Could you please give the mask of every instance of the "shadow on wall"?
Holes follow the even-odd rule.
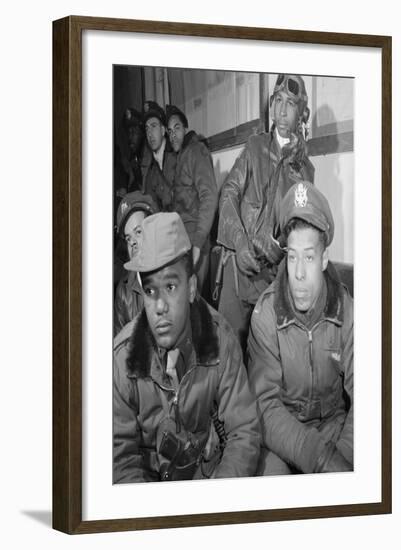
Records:
[[[314,183],[325,196],[330,204],[335,224],[335,231],[334,238],[331,248],[331,253],[332,259],[342,259],[345,243],[345,224],[343,204],[343,197],[344,193],[343,189],[344,183],[341,179],[340,174],[340,166],[338,154],[337,122],[333,111],[328,104],[323,104],[313,116],[312,123],[312,128],[316,129],[320,120],[325,124],[330,124],[330,137],[320,138],[330,140],[330,149],[334,153],[311,157],[311,160],[315,167],[315,179]]]

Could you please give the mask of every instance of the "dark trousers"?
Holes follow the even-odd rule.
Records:
[[[208,272],[209,268],[210,246],[210,242],[209,238],[208,238],[202,248],[200,253],[200,257],[196,269],[197,283],[197,287],[199,294],[203,295],[203,290],[204,285]]]
[[[228,260],[224,268],[223,278],[223,282],[218,310],[227,320],[231,325],[239,340],[245,357],[250,321],[254,306],[261,293],[266,289],[269,283],[261,276],[250,278],[245,275],[234,265],[235,259],[235,253]],[[236,282],[236,277],[238,282],[238,288]]]

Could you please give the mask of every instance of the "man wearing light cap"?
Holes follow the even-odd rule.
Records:
[[[213,477],[229,477],[250,476],[255,473],[260,449],[260,433],[255,401],[250,391],[246,372],[241,360],[240,348],[228,323],[197,295],[190,240],[178,213],[161,213],[147,217],[142,224],[143,238],[138,253],[126,264],[126,268],[139,273],[145,309],[119,333],[114,342],[114,457],[113,478],[115,483],[176,480]]]
[[[334,236],[334,223],[328,202],[320,191],[307,182],[300,182],[292,187],[283,200],[280,209],[280,226],[286,241],[287,257],[281,262],[275,282],[260,296],[253,312],[248,342],[249,363],[248,370],[251,386],[256,396],[261,422],[263,444],[258,473],[262,475],[346,471],[353,470],[353,302],[346,288],[340,282],[334,268],[328,259],[328,248]]]
[[[308,98],[303,78],[299,75],[279,74],[270,99],[270,116],[272,123],[270,131],[251,136],[227,177],[221,191],[218,234],[218,241],[222,246],[224,271],[219,310],[233,326],[245,350],[251,313],[259,296],[275,278],[283,253],[278,243],[279,230],[278,213],[281,201],[291,186],[298,181],[306,180],[313,182],[314,168],[307,156],[306,139],[306,124],[309,117]]]
[[[177,154],[177,164],[172,196],[172,203],[171,210],[179,213],[183,221],[193,247],[194,264],[196,271],[199,290],[201,293],[209,265],[210,239],[209,235],[211,230],[217,207],[217,188],[211,155],[205,144],[193,130],[188,130],[188,121],[184,113],[177,107],[173,105],[166,105],[166,115],[169,139],[173,149]]]
[[[145,195],[138,191],[126,195],[120,203],[117,213],[117,233],[121,243],[116,249],[115,254],[119,251],[125,242],[124,247],[129,258],[132,259],[138,252],[142,237],[142,222],[148,216],[157,212],[158,208],[151,196]],[[124,270],[124,274],[117,285],[114,303],[114,310],[113,333],[115,335],[142,310],[143,304],[142,292],[135,272]]]

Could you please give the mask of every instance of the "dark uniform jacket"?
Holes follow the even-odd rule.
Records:
[[[166,143],[163,157],[162,170],[160,168],[158,163],[155,159],[152,152],[149,147],[145,147],[141,165],[142,173],[142,192],[149,195],[153,198],[161,212],[171,211],[172,195],[176,166],[177,155],[172,149],[169,140],[166,139]]]
[[[191,307],[192,345],[185,371],[177,389],[170,383],[161,362],[148,325],[145,310],[123,329],[114,341],[114,460],[113,477],[115,483],[151,481],[160,481],[163,458],[159,452],[160,434],[159,426],[169,423],[173,425],[178,438],[183,433],[187,434],[187,441],[194,441],[202,450],[213,429],[211,414],[215,410],[224,434],[224,451],[214,470],[207,475],[214,477],[226,477],[251,476],[255,473],[260,450],[260,430],[256,410],[255,400],[250,391],[246,372],[241,360],[240,348],[227,321],[200,298]],[[209,458],[206,444],[206,452],[202,452],[195,477],[203,477],[204,467]]]
[[[205,144],[201,142],[195,132],[191,131],[185,135],[183,146],[177,157],[177,163],[171,210],[179,213],[183,221],[193,246],[202,248],[210,232],[217,207],[217,188],[211,155]]]
[[[281,264],[276,280],[260,297],[253,312],[248,342],[249,359],[248,370],[251,386],[256,396],[262,427],[263,445],[274,452],[287,463],[305,473],[313,472],[326,451],[327,443],[334,442],[348,462],[353,463],[353,301],[346,288],[339,281],[330,261],[325,272],[327,299],[323,314],[310,330],[296,317],[290,302],[285,259]]]
[[[282,199],[291,186],[298,181],[305,180],[313,182],[314,174],[314,167],[305,155],[301,163],[292,162],[291,156],[284,156],[285,148],[281,149],[273,133],[262,133],[250,137],[244,149],[238,158],[226,179],[221,193],[218,235],[218,241],[228,249],[235,250],[238,235],[245,233],[252,250],[252,242],[255,237],[264,237],[258,234],[258,226],[263,226],[263,232],[266,233],[265,220],[270,227],[273,236],[277,235],[279,206]],[[270,219],[264,220],[270,210]]]

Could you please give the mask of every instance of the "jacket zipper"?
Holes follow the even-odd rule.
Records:
[[[171,394],[174,394],[172,402],[173,405],[175,421],[176,421],[177,433],[180,433],[182,424],[181,418],[178,405],[178,396],[182,383],[187,375],[199,365],[195,365],[188,370],[183,376],[176,391],[174,388],[165,386],[156,380],[152,377],[153,382],[157,385],[163,390]]]
[[[191,372],[192,372],[197,368],[203,366],[199,364],[195,364],[186,372],[184,374],[175,393],[173,400],[174,409],[177,428],[177,433],[179,433],[181,429],[182,423],[178,402],[179,402],[179,394],[183,384],[185,378],[189,376]]]
[[[309,329],[308,334],[309,348],[309,352],[310,362],[312,370],[313,372],[313,350],[312,335],[312,331],[310,330]]]
[[[188,370],[183,376],[176,391],[175,390],[175,395],[173,400],[173,404],[175,413],[175,417],[177,429],[177,433],[180,433],[182,423],[178,405],[179,393],[183,382],[186,376],[198,367],[198,365],[196,364]]]
[[[311,399],[313,404],[315,397],[315,391],[317,390],[318,384],[317,377],[317,373],[314,366],[313,357],[313,341],[312,334],[315,329],[324,321],[320,320],[310,329],[312,330],[307,330],[308,335],[309,351],[310,362],[312,374],[312,382]]]
[[[178,404],[179,398],[179,393],[185,379],[189,374],[197,368],[203,366],[197,363],[190,368],[187,372],[185,372],[176,391],[173,387],[167,387],[162,384],[156,380],[152,377],[153,382],[155,383],[163,390],[174,394],[173,401],[172,401],[174,409],[174,414],[176,422],[177,429],[177,433],[179,433],[181,429],[182,423],[181,417]]]
[[[307,330],[308,336],[309,359],[311,368],[311,378],[312,376],[311,385],[311,393],[310,398],[313,403],[314,396],[315,382],[316,384],[315,375],[313,357],[313,349],[312,334],[312,330]]]

